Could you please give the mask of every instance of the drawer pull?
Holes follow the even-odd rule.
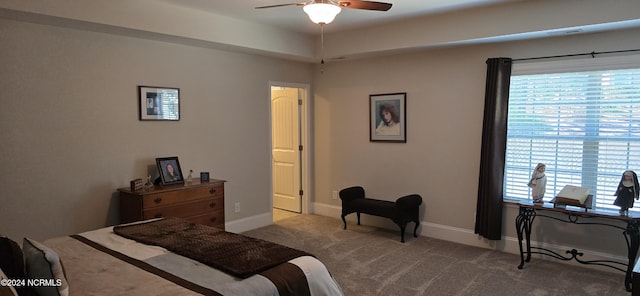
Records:
[[[161,218],[164,216],[160,213],[157,213],[157,215],[156,213],[154,217],[157,218]]]
[[[214,194],[216,191],[216,189],[212,188],[211,188],[210,192],[209,190],[210,194]]]
[[[216,217],[212,217],[211,219],[210,217],[210,222],[214,222],[218,219]]]
[[[155,198],[154,201],[157,205],[158,204],[163,200],[159,197],[157,198]]]
[[[212,203],[211,202],[209,206],[211,207],[209,208],[215,208],[216,204],[217,203],[213,202]]]

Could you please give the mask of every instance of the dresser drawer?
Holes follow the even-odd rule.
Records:
[[[202,215],[187,218],[185,219],[189,221],[198,224],[202,224],[204,225],[216,227],[224,230],[225,229],[224,220],[224,211],[219,211],[221,212],[210,213]]]
[[[146,210],[148,208],[162,206],[210,197],[224,197],[224,185],[213,185],[211,186],[207,186],[185,190],[180,190],[150,194],[144,196],[143,201],[143,206]]]
[[[134,191],[129,188],[119,188],[120,200],[120,223],[126,223],[160,217],[178,217],[195,223],[218,227],[224,230],[224,183],[227,181],[212,179],[211,182],[200,182],[195,180],[185,184],[162,186],[155,186]]]
[[[164,217],[179,217],[183,218],[200,214],[209,213],[215,211],[224,211],[224,202],[223,198],[215,197],[217,198],[210,198],[169,205],[155,207],[143,210],[143,220]]]

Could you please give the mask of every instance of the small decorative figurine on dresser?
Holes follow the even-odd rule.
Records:
[[[542,163],[538,163],[532,173],[531,178],[527,185],[532,189],[532,198],[534,203],[542,203],[543,199],[546,189],[546,185],[547,181],[545,173],[546,165]]]
[[[616,198],[613,204],[620,207],[619,213],[622,215],[628,215],[628,209],[633,207],[634,203],[634,198],[639,200],[639,194],[640,188],[637,176],[634,171],[627,170],[623,174],[620,182],[615,193]]]
[[[192,176],[193,170],[189,170],[189,173],[187,179],[187,183],[191,184],[193,182],[193,178]]]

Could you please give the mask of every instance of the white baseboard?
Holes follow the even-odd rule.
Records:
[[[313,207],[314,211],[313,214],[316,214],[322,216],[333,217],[337,217],[339,218],[341,216],[342,208],[339,206],[330,205],[326,204],[318,203],[313,203]]]
[[[485,239],[479,236],[472,230],[431,223],[422,221],[417,233],[422,236],[473,246],[495,250],[518,255],[520,254],[518,241],[517,237],[504,237],[499,241],[493,241]],[[585,253],[580,259],[587,260],[607,260],[621,262],[627,262],[627,258],[597,251],[580,249],[580,252]],[[368,215],[362,215],[361,220],[361,224],[381,227],[387,229],[398,230],[397,226],[387,219]],[[341,207],[328,204],[314,203],[315,214],[324,216],[341,218]],[[610,272],[615,272],[615,270],[608,267],[593,265],[584,265],[579,263],[574,260],[568,261],[561,261],[548,256],[537,254],[533,254],[531,259],[541,259],[550,260],[578,266],[587,267]],[[565,256],[567,250],[575,249],[574,247],[544,243],[535,241],[531,241],[531,245],[544,248]],[[356,223],[356,215],[348,215],[347,222]],[[408,227],[407,231],[412,233],[413,227]],[[514,266],[518,266],[519,262],[514,262]]]
[[[258,215],[236,220],[225,222],[225,230],[229,232],[239,233],[255,229],[273,224],[273,216],[271,212],[267,213],[261,214]]]

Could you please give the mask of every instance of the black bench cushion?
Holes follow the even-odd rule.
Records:
[[[395,202],[374,199],[363,198],[359,199],[355,199],[351,201],[351,207],[357,209],[358,212],[363,213],[380,216],[388,218],[394,218],[396,214],[396,206]]]

